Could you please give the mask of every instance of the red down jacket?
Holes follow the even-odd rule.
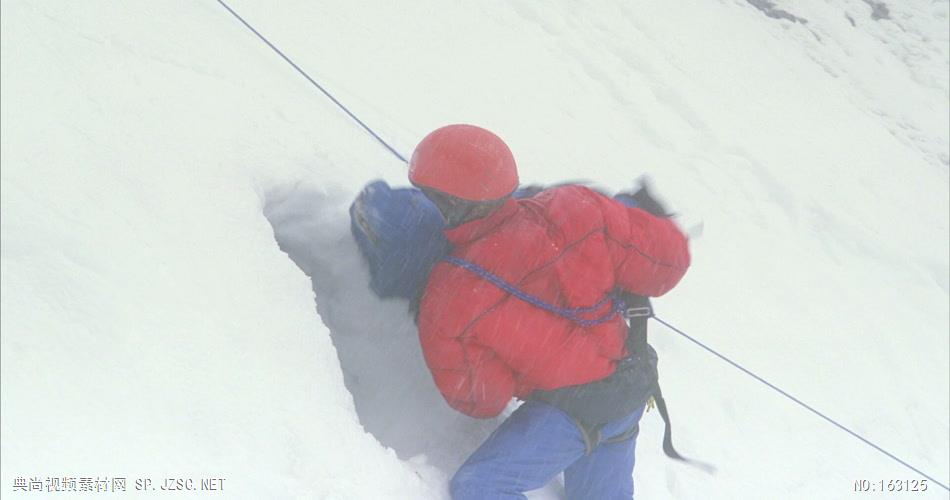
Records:
[[[444,231],[454,248],[452,255],[473,262],[528,293],[558,307],[579,308],[597,304],[617,287],[640,295],[659,296],[673,288],[683,276],[690,262],[687,240],[673,222],[624,205],[582,186],[563,186],[542,192],[530,199],[510,200],[489,216]],[[613,373],[617,361],[625,357],[626,328],[621,318],[588,327],[542,309],[504,291],[472,271],[444,261],[434,265],[424,294],[418,318],[420,339],[426,362],[441,393],[452,407],[471,416],[485,418],[499,414],[513,396],[525,397],[536,389],[548,390],[602,379]],[[599,310],[582,316],[593,320],[611,312],[609,301]]]

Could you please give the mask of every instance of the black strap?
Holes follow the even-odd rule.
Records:
[[[708,463],[693,459],[686,458],[677,452],[672,443],[671,421],[666,403],[657,383],[657,389],[654,395],[655,404],[665,425],[663,444],[663,449],[665,454],[672,459],[680,461],[698,468],[710,474],[716,473],[716,467]]]
[[[672,438],[671,421],[666,403],[657,382],[657,388],[653,397],[658,411],[665,425],[663,441],[663,449],[665,454],[670,458],[683,461],[687,460],[676,451],[672,443]]]
[[[639,421],[631,427],[626,431],[617,436],[608,439],[604,441],[604,444],[612,444],[621,442],[633,439],[637,437],[639,433]]]
[[[624,292],[622,298],[629,308],[626,316],[629,320],[627,346],[630,353],[649,348],[647,334],[647,320],[653,316],[652,305],[647,297]],[[711,474],[715,472],[715,467],[709,464],[684,457],[674,447],[672,441],[672,426],[668,408],[659,385],[657,370],[655,378],[653,398],[657,409],[665,425],[663,443],[663,450],[666,456],[671,458],[697,467]],[[643,312],[639,314],[629,314],[630,311]]]
[[[594,451],[599,444],[601,436],[600,432],[602,425],[590,427],[586,425],[575,417],[571,416],[571,419],[580,432],[585,444],[585,454],[589,455]]]

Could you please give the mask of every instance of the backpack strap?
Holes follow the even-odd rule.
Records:
[[[671,423],[667,406],[658,384],[654,396],[655,404],[665,425],[663,444],[663,448],[664,452],[669,458],[680,461],[693,466],[710,474],[714,474],[717,470],[713,465],[697,460],[685,457],[678,453],[673,446],[671,432]]]
[[[623,292],[622,299],[627,306],[625,316],[629,320],[627,346],[629,352],[638,352],[638,350],[647,348],[652,349],[649,345],[647,335],[647,322],[653,315],[652,305],[648,297]],[[710,473],[714,472],[715,468],[709,464],[684,457],[674,447],[672,441],[672,426],[668,408],[660,387],[657,370],[654,374],[654,390],[652,395],[657,409],[664,423],[663,451],[669,458],[687,463]]]

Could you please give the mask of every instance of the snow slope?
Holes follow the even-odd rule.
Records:
[[[129,477],[129,498],[164,495],[134,490],[132,478],[224,477],[226,498],[444,498],[447,477],[498,421],[475,421],[446,408],[427,375],[404,302],[375,300],[348,233],[346,207],[359,188],[373,177],[404,184],[405,168],[213,1],[132,3],[2,0],[0,140],[0,376],[0,492],[13,498],[44,496],[12,491],[16,477]],[[950,477],[950,128],[948,2],[862,0],[614,2],[365,3],[235,0],[231,5],[406,154],[428,130],[452,121],[477,123],[498,132],[513,148],[526,184],[583,178],[619,190],[646,172],[687,224],[703,220],[703,236],[693,242],[694,266],[679,288],[656,303],[660,315],[946,483]],[[652,330],[681,451],[718,465],[715,477],[674,463],[660,453],[661,422],[651,414],[643,420],[635,477],[639,498],[840,498],[853,495],[854,480],[920,479],[915,475],[656,324]],[[927,492],[901,496],[947,499],[947,492],[932,483]],[[533,497],[558,498],[554,483]]]

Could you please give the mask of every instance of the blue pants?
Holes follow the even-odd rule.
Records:
[[[453,500],[482,500],[525,499],[523,492],[541,488],[563,471],[567,496],[570,500],[629,500],[633,498],[633,472],[636,434],[629,439],[619,440],[638,423],[643,412],[642,408],[628,416],[607,424],[588,442],[577,424],[563,411],[542,402],[528,401],[515,411],[466,461],[452,479],[450,487]]]

